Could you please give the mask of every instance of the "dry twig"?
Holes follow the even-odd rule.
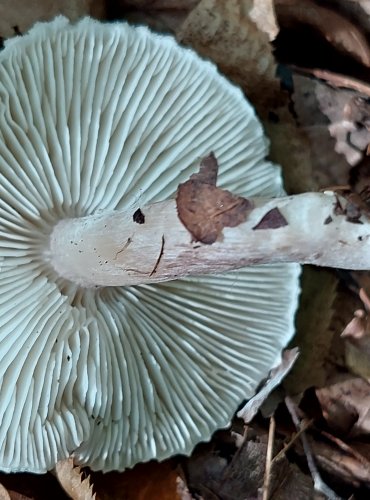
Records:
[[[338,500],[341,498],[326,485],[322,479],[318,470],[305,432],[301,432],[300,436],[305,454],[306,455],[307,463],[309,469],[313,480],[314,485],[314,489],[318,492],[323,494],[330,500]],[[288,395],[285,399],[285,403],[297,431],[301,431],[301,423],[297,414],[296,408],[294,403]]]
[[[270,495],[271,473],[272,465],[273,447],[275,435],[275,431],[276,425],[274,416],[270,416],[270,420],[267,451],[266,454],[266,463],[264,479],[262,500],[268,500]]]

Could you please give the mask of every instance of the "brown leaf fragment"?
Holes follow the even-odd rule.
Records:
[[[343,338],[347,338],[352,340],[356,340],[362,338],[366,333],[366,329],[368,325],[368,321],[366,319],[366,315],[365,311],[361,310],[356,310],[354,313],[354,317],[346,327],[341,335]]]
[[[302,472],[298,466],[290,462],[283,470],[284,474],[280,474],[280,482],[274,491],[272,498],[275,500],[302,499],[311,499],[315,498],[314,495],[313,483],[310,477]]]
[[[145,222],[145,216],[142,212],[140,208],[139,208],[134,212],[133,217],[133,221],[139,224],[144,224]]]
[[[0,500],[11,500],[11,497],[5,487],[0,483]]]
[[[316,390],[316,394],[321,406],[323,414],[330,428],[337,432],[351,437],[368,434],[370,431],[370,384],[361,378],[348,375],[337,375],[331,379],[327,387]]]
[[[364,95],[365,96],[370,97],[370,88],[369,84],[358,79],[344,74],[338,73],[333,72],[328,70],[317,68],[313,68],[302,67],[298,68],[294,68],[302,74],[311,75],[330,84],[332,87],[348,89],[354,90]]]
[[[65,500],[67,497],[65,492],[60,485],[55,477],[50,473],[43,474],[21,473],[12,473],[12,474],[0,472],[0,484],[5,489],[9,496],[3,495],[4,491],[0,487],[0,500],[50,500]]]
[[[309,27],[313,30],[320,33],[335,49],[350,56],[355,60],[367,67],[370,67],[370,49],[366,38],[360,29],[359,30],[357,24],[353,23],[335,10],[319,5],[312,0],[276,0],[276,10],[279,24],[285,28],[303,26]]]
[[[293,73],[294,92],[292,98],[297,119],[300,129],[306,136],[310,146],[310,153],[312,161],[312,175],[317,184],[317,188],[323,188],[331,185],[346,184],[348,180],[348,173],[350,166],[343,155],[335,152],[335,140],[330,134],[328,128],[328,120],[324,113],[320,110],[317,95],[318,88],[327,84],[307,77]]]
[[[127,470],[121,473],[116,472],[104,473],[94,473],[94,488],[97,492],[97,496],[99,500],[191,500],[187,494],[187,484],[184,482],[182,470],[178,465],[169,459],[160,463],[153,461],[143,464],[138,464],[132,469]]]
[[[72,21],[75,21],[83,16],[90,15],[96,18],[104,18],[105,14],[105,2],[100,0],[18,0],[15,2],[12,0],[1,0],[0,5],[0,36],[6,38],[11,37],[18,33],[26,33],[36,22],[43,21],[49,21],[56,16],[61,14],[67,17]]]
[[[197,6],[189,15],[177,33],[177,38],[181,43],[192,46],[195,51],[204,57],[212,60],[229,79],[241,87],[255,108],[264,126],[271,143],[269,159],[281,165],[284,169],[285,187],[289,192],[303,192],[316,189],[311,174],[312,170],[309,147],[306,139],[297,126],[289,108],[290,103],[288,94],[281,89],[281,83],[277,76],[277,67],[268,35],[260,30],[253,19],[254,13],[251,0],[201,0]],[[253,3],[256,7],[267,2],[257,1]],[[289,149],[289,155],[285,154]]]
[[[334,309],[334,303],[337,293],[337,278],[330,272],[324,269],[308,266],[303,271],[301,279],[302,293],[300,299],[300,306],[296,320],[296,331],[295,342],[299,347],[300,355],[292,369],[283,382],[284,387],[289,394],[300,394],[310,387],[324,385],[327,379],[327,373],[328,369],[327,362],[331,348],[334,331],[331,327]]]
[[[369,194],[366,192],[364,196],[356,192],[351,191],[350,186],[330,187],[328,190],[333,191],[336,195],[336,201],[333,208],[333,213],[338,216],[345,214],[347,222],[359,224],[364,224],[360,219],[363,215],[369,219],[370,219],[370,206],[368,199]],[[340,200],[339,195],[342,197]]]
[[[276,207],[265,214],[258,224],[252,228],[254,230],[267,229],[276,229],[288,225],[288,223],[277,207]]]
[[[218,166],[217,159],[212,151],[209,155],[201,160],[199,172],[191,176],[190,179],[193,179],[203,183],[212,185],[216,186],[218,173]]]
[[[336,201],[334,205],[333,211],[334,215],[345,215],[345,209],[344,209],[338,196],[336,196]]]
[[[363,223],[360,219],[361,215],[362,217],[362,212],[358,204],[350,201],[347,203],[346,210],[346,219],[347,221],[352,223],[363,224]]]
[[[202,160],[199,173],[192,175],[189,180],[184,183],[179,185],[176,198],[178,215],[181,221],[191,234],[194,241],[198,241],[206,244],[211,244],[215,242],[222,232],[225,227],[235,227],[244,222],[253,206],[248,199],[234,195],[228,191],[216,187],[218,167],[217,161],[212,152],[210,155]]]
[[[359,487],[361,485],[370,486],[370,462],[364,457],[360,457],[350,449],[345,450],[343,446],[338,446],[338,443],[321,441],[315,439],[309,438],[312,449],[316,460],[320,468],[326,472],[355,487]]]
[[[370,162],[369,158],[365,158],[361,163],[351,169],[349,177],[349,183],[351,191],[359,195],[362,201],[370,207]]]
[[[90,477],[85,478],[80,468],[80,467],[74,465],[72,458],[68,458],[57,463],[55,469],[56,476],[66,493],[74,500],[95,500],[96,496],[92,490],[92,486],[90,483]]]
[[[364,289],[360,289],[359,295],[364,304],[365,310],[360,309],[355,311],[353,319],[349,322],[340,336],[345,339],[345,359],[347,367],[354,373],[361,376],[369,381],[370,379],[370,328],[369,305],[369,298]]]
[[[273,41],[276,37],[279,31],[276,18],[274,6],[274,0],[253,0],[253,6],[249,13],[250,18],[253,20],[260,30],[268,35],[270,41]]]
[[[201,0],[189,15],[177,34],[179,41],[184,44],[191,45],[200,55],[209,58],[219,66],[220,70],[236,83],[241,86],[262,117],[261,108],[266,109],[274,108],[282,100],[279,81],[276,75],[276,64],[267,34],[259,30],[255,23],[250,16],[253,1],[237,0]]]

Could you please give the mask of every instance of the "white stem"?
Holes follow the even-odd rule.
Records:
[[[102,285],[106,286],[142,284],[173,280],[180,277],[222,272],[255,264],[278,262],[295,262],[350,269],[370,269],[370,222],[362,216],[361,223],[348,222],[344,215],[334,215],[335,198],[333,194],[309,193],[277,199],[253,199],[255,206],[245,222],[234,228],[224,228],[222,235],[216,242],[210,245],[193,242],[190,234],[178,218],[175,200],[170,200],[141,207],[146,223],[140,224],[133,221],[133,214],[127,212],[111,212],[78,219],[67,219],[58,223],[51,234],[49,258],[56,271],[63,277],[84,286]],[[261,220],[265,214],[276,207],[289,224],[275,229],[253,229]]]

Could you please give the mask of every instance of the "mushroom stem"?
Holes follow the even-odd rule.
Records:
[[[276,199],[252,199],[254,206],[244,222],[235,227],[225,227],[220,238],[210,245],[192,241],[191,235],[179,219],[175,199],[153,204],[140,208],[146,220],[135,223],[132,212],[121,211],[99,214],[77,219],[67,219],[58,223],[51,234],[48,258],[59,275],[82,286],[114,286],[135,285],[173,280],[185,276],[218,273],[251,265],[278,262],[294,262],[349,269],[370,269],[370,223],[363,215],[356,223],[348,221],[345,215],[333,213],[338,197],[333,193],[308,193]],[[274,228],[256,228],[265,215],[277,208],[287,225]]]

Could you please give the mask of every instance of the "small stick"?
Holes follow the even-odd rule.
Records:
[[[318,492],[323,494],[330,500],[337,500],[341,498],[325,484],[320,475],[314,460],[314,458],[305,432],[301,432],[300,436],[306,457],[308,466],[313,480],[314,485],[314,489]],[[297,431],[301,430],[301,424],[298,416],[296,410],[295,405],[291,398],[288,395],[285,399],[285,403],[288,410],[290,414]]]
[[[263,488],[263,493],[262,500],[268,500],[270,494],[271,472],[272,465],[273,447],[275,435],[275,431],[276,425],[275,421],[274,416],[270,416],[270,420],[267,451],[266,454],[266,462],[264,479]]]
[[[272,461],[272,465],[276,462],[281,459],[282,456],[286,454],[286,453],[300,436],[306,430],[313,424],[313,419],[310,420],[306,421],[305,421],[301,427],[291,439],[285,447],[274,457]]]

